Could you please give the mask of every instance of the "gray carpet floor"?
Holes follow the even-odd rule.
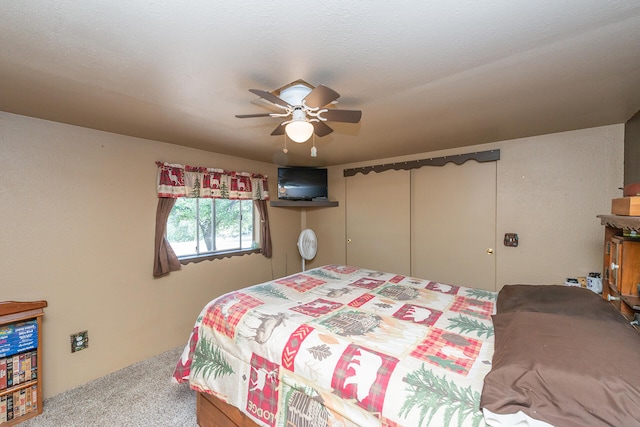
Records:
[[[170,381],[176,363],[184,347],[179,347],[138,363],[73,389],[47,399],[43,402],[43,414],[19,425],[23,427],[69,427],[158,426],[197,427],[195,409],[195,393],[185,384],[176,384]]]

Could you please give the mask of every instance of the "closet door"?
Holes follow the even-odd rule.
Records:
[[[397,171],[391,170],[379,173],[358,174],[346,178],[346,208],[347,264],[371,269],[408,275],[410,274],[410,178],[409,171]]]
[[[450,163],[441,167],[424,167],[412,170],[411,188],[412,202],[411,210],[412,222],[411,263],[413,276],[446,283],[491,290],[496,290],[496,162],[479,163],[475,161],[468,161],[461,165]]]

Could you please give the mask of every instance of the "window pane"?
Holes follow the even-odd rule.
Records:
[[[197,199],[178,198],[167,221],[167,238],[177,256],[193,255],[197,253],[197,240],[196,219]]]
[[[242,226],[242,249],[248,249],[256,247],[253,230],[254,220],[254,212],[253,208],[254,204],[252,200],[241,200]]]
[[[167,238],[178,257],[205,255],[223,251],[254,249],[260,247],[256,244],[254,204],[252,200],[236,200],[193,198],[178,198],[167,222]]]
[[[216,250],[241,249],[240,238],[240,201],[236,200],[216,199],[215,219],[216,223]]]

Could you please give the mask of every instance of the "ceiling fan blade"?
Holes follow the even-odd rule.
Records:
[[[271,114],[269,113],[260,113],[258,114],[249,114],[235,115],[236,118],[246,118],[265,117],[271,117]]]
[[[319,115],[329,121],[341,122],[352,123],[357,123],[361,120],[362,112],[358,110],[345,110],[333,109],[329,109],[325,112],[323,112]]]
[[[249,91],[262,98],[282,108],[292,108],[289,104],[280,98],[267,91],[262,90],[258,89],[249,89]]]
[[[323,85],[319,85],[308,94],[304,99],[305,104],[309,107],[314,108],[319,108],[323,107],[339,98],[340,96],[337,92]]]
[[[314,128],[314,132],[318,137],[322,137],[327,135],[334,131],[333,130],[332,128],[331,128],[323,122],[317,122],[313,121],[315,122],[310,122],[313,124]]]
[[[283,135],[285,132],[285,126],[282,125],[282,123],[278,125],[271,134],[273,136]]]

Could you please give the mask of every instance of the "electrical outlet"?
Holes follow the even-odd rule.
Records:
[[[87,330],[72,334],[70,336],[71,352],[73,353],[88,348],[89,342],[88,331]]]
[[[505,233],[504,240],[504,245],[508,247],[517,247],[518,245],[518,237],[517,233]]]

